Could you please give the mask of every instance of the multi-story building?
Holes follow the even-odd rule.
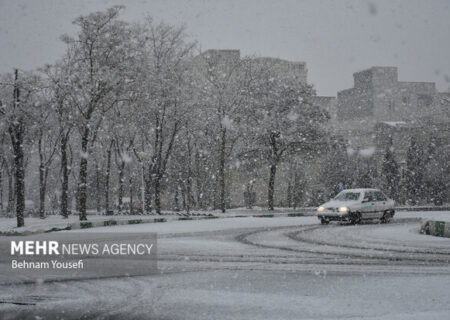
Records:
[[[434,82],[410,82],[398,81],[397,67],[373,67],[366,70],[354,73],[354,87],[337,93],[337,109],[336,116],[331,120],[335,125],[337,133],[347,138],[350,145],[356,149],[364,148],[375,145],[377,134],[383,126],[388,131],[396,132],[402,129],[414,130],[414,128],[428,131],[432,126],[449,125],[449,105],[444,98],[449,94],[437,92]]]
[[[406,156],[412,135],[416,137],[419,142],[426,144],[432,135],[444,141],[444,145],[450,145],[450,136],[448,128],[450,121],[450,93],[438,93],[434,82],[407,82],[398,80],[398,72],[396,67],[373,67],[369,69],[354,73],[354,87],[338,92],[336,97],[315,96],[311,102],[327,111],[331,119],[326,125],[327,131],[332,135],[343,138],[352,154],[373,157],[378,165],[377,171],[381,171],[381,164],[386,148],[392,142],[397,160],[403,168],[406,164]],[[284,76],[288,75],[297,79],[301,84],[307,84],[307,70],[305,62],[289,61],[273,58],[253,58],[253,60],[266,64]],[[326,187],[321,184],[318,178],[320,162],[298,159],[303,172],[303,177],[306,181],[311,198],[317,198]],[[278,170],[277,187],[276,192],[278,201],[277,205],[285,205],[285,195],[293,173],[292,164],[281,164]],[[207,56],[210,61],[218,59],[232,63],[241,59],[239,50],[207,50],[200,56]],[[234,205],[243,205],[243,199],[242,195],[247,182],[245,176],[238,172],[235,176],[231,177],[234,187],[229,191],[235,201]],[[267,179],[265,171],[260,173],[254,188],[258,205],[264,205],[266,197]]]
[[[307,84],[307,70],[305,62],[297,61],[289,61],[276,58],[266,57],[256,57],[252,58],[255,62],[267,64],[269,66],[276,72],[284,76],[290,76],[297,79],[300,83]],[[232,63],[241,59],[240,50],[223,50],[211,49],[205,51],[199,55],[196,59],[202,57],[207,57],[209,61],[215,62],[226,63]]]
[[[200,55],[194,58],[194,60],[207,57],[209,61],[211,61],[214,63],[232,63],[241,59],[240,54],[240,50],[231,49],[223,50],[210,49],[201,53]]]
[[[397,67],[373,67],[366,70],[354,73],[354,87],[338,92],[336,112],[331,121],[336,133],[340,135],[346,139],[350,147],[357,151],[362,149],[375,148],[375,153],[380,159],[388,142],[392,140],[399,162],[404,164],[409,141],[411,136],[415,135],[424,141],[431,134],[448,138],[448,131],[443,130],[450,124],[449,93],[438,93],[433,82],[409,82],[399,81]]]
[[[307,74],[308,70],[307,70],[305,62],[297,61],[289,61],[276,58],[266,57],[260,57],[252,59],[260,63],[264,63],[271,67],[274,72],[284,76],[285,77],[290,77],[294,78],[298,81],[303,84],[307,84]]]

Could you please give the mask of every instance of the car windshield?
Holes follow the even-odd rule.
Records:
[[[352,192],[345,192],[338,194],[334,199],[334,200],[343,201],[353,200],[354,201],[358,200],[360,196],[360,193]]]

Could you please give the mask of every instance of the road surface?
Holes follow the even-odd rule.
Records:
[[[282,218],[240,218],[199,221],[184,221],[162,224],[113,227],[106,230],[117,232],[158,232],[158,273],[154,275],[99,279],[0,285],[0,319],[233,319],[450,319],[450,239],[422,235],[418,232],[420,225],[417,213],[399,213],[391,224],[369,223],[355,226],[333,224],[322,226],[315,217]],[[100,230],[86,230],[91,236]]]

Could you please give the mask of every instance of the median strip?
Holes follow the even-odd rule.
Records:
[[[302,217],[306,215],[303,213],[288,213],[288,217]]]
[[[87,228],[91,228],[93,227],[92,222],[80,222],[80,228],[83,229]]]
[[[46,226],[45,225],[38,229],[26,230],[21,231],[13,230],[0,232],[0,235],[12,236],[27,235],[63,231],[82,229],[86,229],[98,227],[104,227],[124,225],[131,225],[147,223],[163,223],[169,221],[184,221],[231,218],[247,218],[251,217],[260,218],[289,217],[301,217],[310,215],[309,213],[295,212],[288,213],[284,212],[278,212],[274,214],[270,213],[255,214],[253,215],[250,214],[246,215],[241,214],[217,215],[208,214],[206,215],[194,214],[190,216],[168,216],[168,218],[164,217],[145,217],[133,219],[126,219],[125,216],[117,216],[117,218],[104,220],[98,220],[94,219],[90,221],[82,221],[70,222],[66,224],[62,223],[58,225]]]
[[[443,221],[425,220],[422,224],[421,228],[420,233],[428,235],[430,235],[442,237],[446,237],[450,238],[450,222],[448,221]]]
[[[193,220],[193,218],[191,217],[180,217],[177,219],[183,221],[186,220]]]

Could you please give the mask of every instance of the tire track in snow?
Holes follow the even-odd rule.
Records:
[[[448,266],[450,259],[450,255],[446,252],[441,252],[437,251],[437,255],[433,249],[427,250],[420,248],[409,248],[403,251],[398,249],[392,250],[386,248],[339,244],[333,243],[326,241],[311,239],[307,237],[308,234],[321,229],[327,230],[331,227],[318,225],[314,226],[302,226],[294,232],[283,233],[284,226],[277,229],[273,228],[269,230],[258,230],[238,235],[235,239],[241,243],[262,248],[275,249],[286,251],[302,253],[316,253],[321,259],[322,264],[372,264],[388,265],[395,264],[414,265],[422,267],[433,266]],[[264,240],[264,233],[281,231],[282,235],[291,240],[297,241],[300,245],[299,247],[287,246],[271,244]],[[411,222],[411,219],[405,219],[405,222],[400,219],[395,222],[400,223]],[[329,256],[341,257],[341,259],[330,261]],[[249,239],[256,235],[260,236],[257,241]],[[310,247],[301,248],[301,244],[308,244]],[[331,228],[340,228],[340,226],[334,226]],[[342,253],[342,249],[348,249]],[[338,251],[332,250],[337,248]]]
[[[411,247],[404,247],[403,249],[380,247],[375,246],[359,245],[354,245],[342,243],[337,244],[329,241],[313,239],[309,238],[307,233],[303,231],[297,231],[286,234],[289,238],[294,240],[312,244],[327,246],[332,246],[342,248],[358,249],[379,251],[388,252],[406,253],[421,254],[441,255],[447,257],[447,259],[441,259],[445,262],[450,262],[450,249],[447,251],[436,251],[440,249],[430,248],[424,251],[423,248]]]

